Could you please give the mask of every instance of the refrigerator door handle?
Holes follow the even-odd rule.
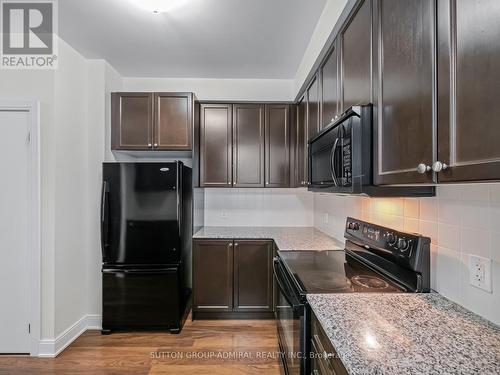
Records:
[[[115,273],[136,274],[162,274],[175,272],[179,269],[172,267],[168,267],[170,268],[158,269],[124,269],[106,268],[102,269],[102,273]]]
[[[106,248],[109,246],[108,241],[109,222],[108,201],[109,187],[107,182],[103,181],[102,187],[101,198],[101,246],[103,261],[105,261]]]
[[[182,179],[181,177],[183,173],[182,168],[179,164],[178,162],[177,164],[177,187],[176,191],[177,195],[177,207],[178,229],[180,239],[182,236],[182,229],[183,225],[182,220],[182,205],[181,196],[183,187],[182,186]]]

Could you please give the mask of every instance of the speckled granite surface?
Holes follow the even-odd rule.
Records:
[[[424,294],[356,294],[307,295],[308,301],[350,374],[495,374],[500,374],[500,328],[450,301],[436,293]]]
[[[192,238],[219,239],[231,239],[235,238],[246,239],[273,239],[280,250],[329,250],[344,249],[344,244],[313,227],[202,227]]]

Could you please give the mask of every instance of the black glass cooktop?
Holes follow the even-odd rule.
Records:
[[[328,251],[280,251],[279,256],[284,262],[287,269],[293,276],[301,292],[315,294],[324,293],[376,292],[381,293],[404,292],[404,289],[361,263],[348,254],[343,250],[332,250]]]

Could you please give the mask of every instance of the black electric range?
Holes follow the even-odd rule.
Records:
[[[282,362],[286,374],[296,374],[301,375],[310,373],[308,357],[310,337],[309,309],[306,298],[307,294],[338,293],[403,293],[428,292],[430,288],[430,239],[419,235],[401,232],[348,217],[345,230],[345,250],[311,251],[279,251],[273,263],[275,280],[278,287],[277,294],[276,315]]]
[[[302,297],[307,294],[334,293],[371,292],[404,292],[405,288],[362,264],[343,250],[330,250],[328,251],[289,251],[279,252],[279,257],[283,261],[288,273],[293,275],[292,279],[298,292]]]

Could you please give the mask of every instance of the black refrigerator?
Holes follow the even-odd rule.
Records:
[[[190,307],[191,283],[192,192],[192,176],[191,169],[178,162],[126,163],[103,163],[103,175],[101,209],[101,227],[103,308],[102,333],[107,334],[114,330],[148,330],[161,329],[176,333],[180,332]]]

